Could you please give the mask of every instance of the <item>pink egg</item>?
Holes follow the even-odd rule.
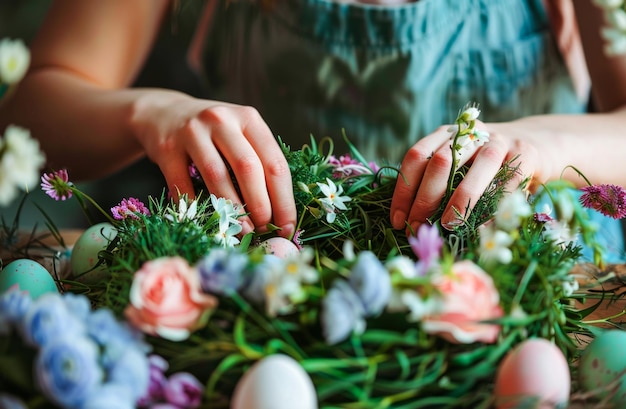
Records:
[[[264,250],[266,254],[271,254],[283,259],[290,256],[297,254],[299,251],[298,247],[291,241],[285,238],[281,237],[273,237],[261,242],[260,247]]]
[[[536,408],[545,409],[565,406],[569,399],[571,384],[571,377],[567,360],[560,349],[548,340],[539,338],[527,340],[521,343],[507,354],[500,364],[497,373],[494,393],[495,399],[495,404],[498,409],[510,409],[525,406]]]

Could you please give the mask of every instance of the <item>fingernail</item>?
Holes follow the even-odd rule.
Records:
[[[442,227],[446,229],[447,230],[453,230],[461,225],[462,225],[463,221],[460,219],[455,219],[445,222],[442,221]]]
[[[404,212],[400,211],[396,211],[392,216],[392,226],[394,226],[394,228],[401,229],[404,224],[406,220],[406,215]]]
[[[281,236],[286,237],[288,238],[292,236],[295,230],[295,225],[293,224],[288,224],[284,226],[283,226],[281,231],[280,234]]]

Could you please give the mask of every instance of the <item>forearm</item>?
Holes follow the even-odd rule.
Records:
[[[54,169],[68,168],[74,180],[91,179],[107,175],[128,165],[144,155],[143,149],[137,139],[131,123],[135,102],[148,91],[135,89],[112,90],[101,88],[75,74],[56,68],[46,68],[29,73],[20,86],[20,90],[0,109],[0,127],[12,123],[29,129],[34,137],[38,139],[46,155],[49,166]]]
[[[511,124],[514,128],[513,134],[522,138],[528,138],[530,142],[538,151],[538,156],[543,163],[539,164],[535,177],[537,182],[564,178],[573,182],[578,186],[583,186],[587,183],[572,169],[568,169],[569,166],[575,167],[592,183],[607,183],[626,186],[626,164],[624,152],[624,129],[626,125],[626,109],[623,108],[609,113],[577,115],[543,115],[524,118],[507,124],[493,124],[495,130],[499,131],[500,127],[506,126],[506,133],[511,135]]]

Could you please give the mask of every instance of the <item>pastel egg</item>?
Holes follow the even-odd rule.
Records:
[[[39,263],[33,260],[27,259],[17,259],[6,265],[0,272],[0,293],[3,293],[15,285],[22,291],[27,291],[34,300],[45,293],[54,292],[58,292],[58,288],[50,273]]]
[[[603,332],[596,337],[583,351],[579,364],[578,375],[582,388],[587,391],[597,393],[597,397],[604,398],[610,396],[609,400],[617,405],[626,403],[626,331],[614,329]]]
[[[73,247],[70,259],[71,268],[75,280],[89,284],[94,284],[106,280],[110,277],[106,265],[102,264],[94,269],[99,260],[98,255],[100,251],[105,250],[110,243],[117,235],[117,231],[113,225],[107,222],[103,222],[91,226],[84,231],[77,240]]]
[[[231,403],[231,409],[317,409],[317,395],[311,379],[298,362],[292,358],[285,355],[276,354],[264,358],[256,363],[245,373],[236,386]]]
[[[272,237],[261,242],[259,246],[264,250],[266,254],[274,255],[280,258],[285,258],[299,253],[299,248],[291,240],[281,237]]]
[[[506,355],[498,367],[494,391],[495,405],[498,409],[509,409],[521,407],[553,408],[566,406],[569,399],[571,384],[571,377],[567,360],[560,349],[550,341],[539,338],[526,340],[519,344]]]

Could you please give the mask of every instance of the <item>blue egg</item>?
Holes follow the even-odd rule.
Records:
[[[594,339],[585,349],[582,354],[579,365],[579,377],[581,384],[586,391],[600,391],[599,397],[606,397],[610,395],[609,401],[622,406],[626,399],[626,331],[615,329],[611,329],[603,332]]]
[[[58,292],[58,288],[50,273],[40,264],[34,260],[26,259],[17,259],[6,265],[0,272],[0,293],[4,293],[16,284],[22,291],[28,291],[31,297],[35,299],[44,294],[50,292]]]

